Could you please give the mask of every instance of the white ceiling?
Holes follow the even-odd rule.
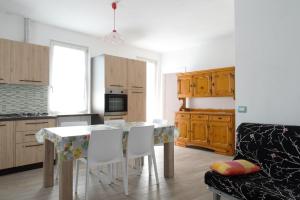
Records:
[[[135,46],[160,52],[164,52],[192,47],[204,41],[225,35],[232,34],[234,29],[234,0],[121,0],[117,13],[117,30],[121,33],[128,44]],[[111,0],[0,0],[0,9],[9,12],[28,17],[37,21],[64,28],[97,36],[104,36],[112,30],[113,17],[111,7]]]

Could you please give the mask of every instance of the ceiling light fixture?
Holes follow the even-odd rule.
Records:
[[[124,41],[121,35],[117,32],[116,27],[116,15],[117,5],[119,2],[120,1],[115,1],[112,3],[112,7],[114,14],[114,22],[113,31],[109,34],[104,37],[104,39],[105,41],[115,45],[123,44],[124,42]]]

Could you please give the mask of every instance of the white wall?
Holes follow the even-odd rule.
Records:
[[[51,40],[55,40],[79,45],[89,47],[91,56],[95,56],[104,53],[119,56],[131,58],[143,57],[154,60],[160,62],[160,54],[158,53],[142,49],[126,45],[115,46],[103,42],[101,38],[98,38],[93,36],[80,33],[48,25],[34,21],[31,21],[30,30],[31,28],[29,42],[37,44],[49,46]],[[13,39],[11,40],[24,41],[24,23],[23,17],[19,16],[12,15],[4,13],[0,13],[0,38]]]
[[[214,40],[207,41],[201,44],[197,47],[180,51],[169,52],[162,55],[162,71],[164,75],[164,103],[164,118],[172,122],[174,121],[174,113],[178,111],[180,106],[180,103],[177,98],[177,84],[176,73],[181,72],[194,71],[218,67],[227,66],[234,66],[235,60],[235,51],[234,36],[230,35],[225,37],[221,37]],[[233,99],[224,97],[225,98],[193,98],[189,100],[189,108],[202,108],[225,109],[235,109],[235,103]]]
[[[300,11],[300,0],[256,0],[246,1],[240,0],[235,2],[236,36],[236,51],[237,105],[241,105],[248,106],[248,112],[244,114],[240,113],[237,114],[237,124],[244,122],[277,123],[300,125],[300,108],[299,104],[300,100],[300,92],[299,88],[300,82]]]

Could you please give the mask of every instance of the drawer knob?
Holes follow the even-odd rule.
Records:
[[[217,118],[221,120],[223,118],[221,117]]]

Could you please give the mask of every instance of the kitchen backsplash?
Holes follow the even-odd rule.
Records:
[[[2,86],[0,83],[0,114],[7,114],[25,112],[47,112],[48,108],[48,87],[46,86],[40,86],[18,85],[7,85],[3,84]]]

